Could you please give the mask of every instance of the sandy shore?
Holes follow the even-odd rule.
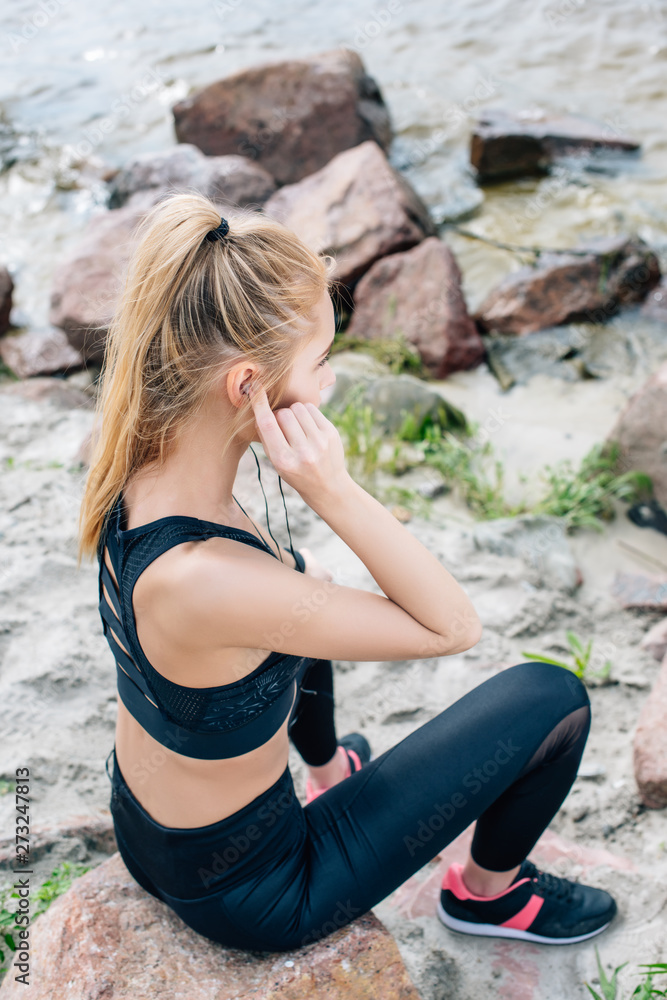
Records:
[[[632,739],[638,714],[658,670],[658,663],[637,645],[659,614],[620,610],[608,591],[616,569],[648,570],[616,544],[621,538],[667,563],[667,538],[635,527],[621,514],[601,535],[588,531],[571,537],[568,545],[585,581],[574,596],[519,558],[497,556],[474,545],[474,522],[460,504],[447,495],[435,501],[430,521],[413,516],[408,528],[437,554],[469,592],[482,618],[485,633],[477,646],[461,655],[412,662],[335,662],[339,733],[363,730],[378,755],[495,672],[526,659],[522,650],[562,653],[566,627],[604,647],[613,664],[611,685],[592,689],[593,725],[579,778],[533,858],[557,874],[579,876],[616,894],[621,914],[611,929],[597,940],[602,959],[614,965],[629,961],[621,981],[634,984],[637,962],[667,960],[663,921],[667,897],[667,838],[664,813],[641,808],[632,773]],[[97,615],[97,568],[89,563],[76,568],[76,527],[83,474],[73,462],[92,421],[91,408],[28,400],[3,384],[0,391],[0,698],[4,737],[0,750],[0,779],[8,780],[20,765],[32,768],[33,824],[42,829],[80,817],[108,818],[109,785],[103,763],[113,743],[116,709],[115,670]],[[424,1000],[494,996],[519,1000],[557,1000],[588,996],[582,981],[595,978],[594,947],[586,943],[559,949],[453,936],[438,923],[433,912],[442,865],[464,851],[465,835],[439,859],[425,858],[424,868],[374,910],[395,935],[409,971]],[[509,416],[495,438],[510,468],[533,468],[567,454],[576,459],[603,437],[633,387],[632,383],[534,381],[501,397]],[[293,543],[311,548],[342,584],[378,589],[364,565],[285,484]],[[452,401],[477,420],[501,399],[490,374],[462,373],[442,385]],[[37,861],[37,874],[45,875],[63,858],[98,863],[104,855],[73,836],[55,840]],[[264,506],[251,453],[241,465],[236,495],[253,518],[264,524]],[[258,446],[275,537],[287,544],[277,477]],[[12,801],[0,794],[0,837],[5,838],[13,822]],[[289,759],[298,789],[304,791],[305,771],[293,747]],[[421,474],[413,471],[401,485],[417,485]]]

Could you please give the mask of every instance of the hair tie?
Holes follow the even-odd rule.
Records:
[[[226,237],[229,232],[229,223],[221,216],[220,225],[215,229],[211,230],[206,234],[205,239],[210,242],[221,241]]]

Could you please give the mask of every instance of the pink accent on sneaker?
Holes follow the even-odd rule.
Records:
[[[530,927],[540,910],[544,902],[544,899],[534,894],[529,901],[520,911],[507,921],[503,922],[500,926],[508,928],[512,928],[525,931]]]
[[[442,884],[442,889],[449,890],[458,898],[462,900],[469,899],[483,901],[489,901],[499,899],[509,892],[514,890],[518,886],[529,880],[525,878],[513,883],[504,890],[497,894],[489,896],[482,896],[473,894],[467,887],[463,880],[462,874],[464,865],[457,863],[453,863],[446,872]]]
[[[310,778],[308,778],[306,784],[306,800],[307,804],[333,786],[324,786],[317,789],[313,789]],[[341,744],[337,748],[337,752],[342,751],[345,758],[347,772],[342,780],[351,775],[351,764],[347,753],[354,754],[356,761],[361,769],[361,763],[356,752],[352,750],[347,751]]]

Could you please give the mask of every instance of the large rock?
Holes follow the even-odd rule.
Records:
[[[373,425],[382,433],[390,436],[398,432],[407,414],[413,417],[417,427],[421,427],[425,422],[433,423],[445,430],[465,430],[468,425],[464,414],[421,379],[405,373],[399,375],[376,373],[369,364],[365,372],[353,362],[353,358],[337,358],[334,367],[336,381],[327,399],[327,406],[340,414],[353,402],[359,409],[369,405],[373,414]]]
[[[646,650],[657,660],[661,661],[667,654],[667,616],[650,628],[641,640],[640,644],[640,648]]]
[[[12,305],[12,294],[14,286],[13,280],[9,272],[4,266],[0,266],[0,337],[10,328],[10,316]]]
[[[600,239],[582,245],[583,253],[544,253],[535,267],[525,266],[508,276],[481,304],[475,317],[482,330],[521,335],[574,320],[584,320],[600,323],[614,315],[619,306],[642,301],[661,278],[657,257],[642,240],[620,236]]]
[[[667,508],[667,363],[664,363],[630,399],[609,434],[608,439],[619,443],[621,461],[625,470],[635,469],[644,472],[652,478],[655,496],[663,508]]]
[[[593,155],[597,152],[607,150],[634,151],[639,149],[639,144],[630,138],[600,124],[572,115],[555,116],[543,111],[526,111],[515,114],[498,108],[485,111],[474,127],[471,139],[470,160],[480,180],[493,180],[527,174],[539,174],[545,172],[554,159],[568,155]]]
[[[662,663],[658,677],[650,694],[641,711],[633,743],[635,777],[642,802],[649,808],[662,808],[667,806],[667,727],[664,722],[667,717],[667,656]]]
[[[582,579],[567,538],[563,520],[557,517],[547,516],[522,515],[517,517],[495,519],[475,525],[472,531],[475,547],[505,557],[520,557],[534,572],[539,587],[564,591],[572,595],[581,583]]]
[[[144,891],[131,877],[117,853],[81,878],[41,916],[30,930],[30,1000],[173,1000],[178,997],[201,1000],[308,1000],[315,996],[324,1000],[372,1000],[420,1000],[410,981],[393,938],[371,911],[315,943],[290,952],[248,952],[225,948],[192,931],[168,907]],[[15,980],[13,967],[0,989],[0,1000],[24,998],[26,986]]]
[[[87,361],[102,362],[108,327],[116,308],[130,255],[134,245],[136,228],[147,210],[143,202],[93,216],[83,238],[58,266],[53,277],[49,318],[50,322],[64,330],[70,343]]]
[[[280,184],[292,183],[320,169],[337,153],[370,139],[388,149],[392,136],[389,114],[375,80],[368,76],[358,55],[351,50],[341,49],[317,54],[310,58],[262,65],[219,80],[173,106],[175,132],[179,142],[193,143],[208,155],[240,154],[260,162]]]
[[[412,247],[436,232],[426,207],[407,181],[391,167],[385,155],[375,142],[367,141],[334,157],[324,168],[299,182],[282,188],[267,201],[263,211],[293,230],[316,251],[330,253],[336,257],[335,279],[344,284],[352,284],[380,258]]]
[[[352,336],[369,339],[395,339],[401,334],[416,347],[423,362],[435,378],[444,378],[452,372],[473,367],[483,359],[485,352],[484,344],[468,312],[461,288],[461,275],[453,252],[438,237],[431,237],[409,251],[393,254],[376,262],[358,283],[354,294],[355,308],[347,332]]]
[[[38,375],[47,375],[83,367],[84,362],[80,352],[72,347],[63,331],[56,328],[41,330],[33,330],[6,336],[0,339],[0,357],[6,366],[20,378],[25,378]]]
[[[183,143],[161,153],[148,152],[137,156],[115,175],[110,184],[109,207],[114,208],[122,207],[136,192],[147,190],[189,191],[193,189],[214,200],[231,205],[262,205],[277,187],[270,174],[257,164],[240,155],[216,156],[206,157],[195,145]]]
[[[648,610],[662,610],[667,612],[667,576],[663,575],[633,573],[617,571],[613,580],[611,589],[613,595],[624,608],[636,608]]]

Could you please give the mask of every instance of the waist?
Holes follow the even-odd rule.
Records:
[[[236,812],[216,822],[192,828],[168,827],[154,819],[141,804],[129,787],[113,753],[112,789],[110,806],[117,835],[154,884],[176,898],[191,899],[201,897],[223,885],[230,887],[262,869],[263,865],[275,863],[276,856],[293,851],[295,842],[305,837],[305,816],[296,794],[288,765],[271,785]]]

